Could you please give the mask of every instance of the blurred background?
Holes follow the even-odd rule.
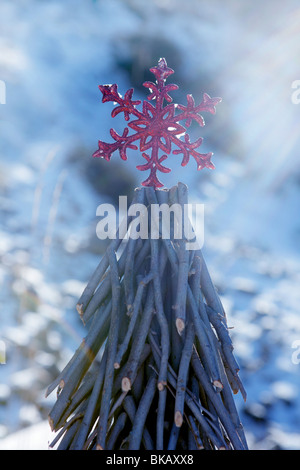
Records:
[[[86,332],[76,312],[75,305],[89,277],[100,259],[107,244],[96,238],[96,207],[103,202],[118,204],[118,195],[130,195],[145,177],[134,167],[142,163],[139,152],[133,152],[125,163],[116,153],[110,163],[91,157],[99,139],[110,141],[109,128],[114,127],[119,133],[125,124],[122,118],[110,119],[111,103],[102,104],[98,84],[118,83],[120,94],[134,86],[136,99],[145,99],[146,91],[141,82],[154,79],[148,70],[162,56],[175,71],[170,80],[181,88],[172,95],[174,102],[186,104],[186,94],[192,93],[198,104],[204,92],[223,98],[215,116],[205,115],[206,127],[191,127],[192,140],[202,135],[204,152],[213,151],[216,169],[197,172],[194,160],[182,169],[177,155],[167,159],[173,172],[160,176],[166,187],[182,181],[189,185],[190,201],[205,203],[205,241],[203,253],[227,313],[236,355],[241,367],[240,375],[248,394],[246,404],[238,394],[236,401],[251,449],[300,449],[300,252],[300,106],[293,99],[293,82],[300,79],[300,9],[298,1],[218,0],[109,0],[59,0],[2,0],[0,6],[0,80],[6,85],[0,106],[0,377],[0,448],[47,448],[49,436],[47,415],[55,399],[55,393],[45,400],[45,390],[72,355]]]

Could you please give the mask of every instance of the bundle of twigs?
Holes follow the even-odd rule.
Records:
[[[118,235],[111,243],[78,302],[77,309],[84,323],[89,323],[89,331],[76,352],[59,376],[48,388],[47,395],[58,387],[57,400],[49,415],[50,426],[57,434],[50,446],[60,449],[152,450],[247,449],[247,444],[232,394],[240,390],[245,400],[245,392],[238,376],[239,367],[233,355],[233,346],[229,335],[224,311],[200,250],[186,250],[184,239],[166,238],[139,239],[129,237],[125,243]],[[133,203],[156,204],[177,202],[182,205],[187,203],[187,187],[181,183],[169,190],[155,190],[151,188],[136,188]],[[124,223],[130,227],[130,217],[126,216]]]

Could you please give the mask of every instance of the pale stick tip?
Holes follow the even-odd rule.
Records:
[[[83,304],[81,303],[77,303],[76,308],[79,315],[82,316],[84,312],[83,311]]]
[[[223,385],[221,381],[219,380],[214,380],[213,383],[214,386],[216,387],[217,391],[221,391],[223,389]]]
[[[133,316],[132,315],[133,310],[133,306],[132,304],[128,304],[127,306],[127,310],[126,315],[129,317]]]
[[[157,387],[159,391],[163,391],[164,390],[167,383],[166,382],[161,380],[161,382],[160,380],[157,384]]]
[[[180,411],[176,411],[175,413],[174,420],[176,427],[181,427],[183,422],[183,417],[181,412]]]
[[[122,391],[125,392],[129,392],[127,391],[131,390],[131,382],[129,378],[127,377],[123,377],[122,380]]]
[[[48,416],[48,420],[52,433],[54,430],[54,422],[50,415]]]
[[[181,318],[177,318],[176,321],[176,327],[179,335],[181,336],[183,331],[185,328],[185,323]]]

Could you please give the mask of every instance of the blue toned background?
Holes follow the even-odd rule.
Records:
[[[75,309],[76,301],[107,245],[96,238],[96,208],[102,202],[118,203],[118,195],[129,195],[145,176],[134,168],[143,162],[139,152],[133,152],[125,163],[115,154],[110,162],[91,159],[99,140],[110,140],[109,127],[121,131],[125,124],[121,116],[111,120],[111,103],[102,104],[98,84],[118,83],[120,94],[134,86],[136,98],[144,99],[147,91],[140,84],[150,77],[146,71],[163,56],[175,71],[170,80],[181,87],[172,95],[175,102],[186,103],[186,94],[192,93],[198,103],[204,92],[223,98],[215,116],[207,115],[205,128],[191,127],[191,138],[204,137],[203,152],[213,151],[216,170],[197,172],[194,160],[182,169],[178,156],[170,156],[167,163],[174,171],[160,177],[167,187],[182,181],[188,184],[191,201],[205,202],[205,242],[203,253],[226,310],[243,382],[248,393],[246,404],[238,394],[236,400],[251,449],[300,449],[300,368],[296,346],[300,340],[300,216],[300,106],[292,101],[292,83],[300,78],[300,9],[298,0],[246,1],[152,0],[70,1],[2,0],[0,7],[0,78],[6,85],[6,104],[0,104],[0,338],[5,346],[5,364],[0,365],[0,446],[28,447],[32,444],[16,431],[39,429],[34,438],[36,447],[47,447],[48,435],[47,413],[56,397],[44,398],[45,389],[70,357],[85,333]]]

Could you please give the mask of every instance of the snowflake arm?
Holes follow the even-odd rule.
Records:
[[[157,172],[167,173],[172,170],[161,164],[172,151],[172,144],[177,147],[172,153],[183,155],[181,166],[187,165],[191,156],[196,160],[198,170],[205,168],[213,169],[214,165],[211,161],[212,153],[201,154],[197,150],[202,143],[203,139],[199,138],[194,142],[190,142],[190,138],[186,130],[194,119],[202,128],[205,124],[204,119],[200,113],[205,111],[215,115],[217,105],[222,98],[211,98],[207,93],[203,94],[202,102],[196,106],[192,95],[187,95],[187,105],[175,105],[169,93],[179,88],[176,84],[165,85],[165,81],[174,71],[168,67],[165,59],[160,59],[157,65],[149,70],[155,75],[156,83],[149,81],[145,82],[144,86],[149,89],[148,101],[143,101],[142,112],[136,108],[142,102],[138,100],[132,100],[133,92],[132,88],[126,92],[124,98],[118,93],[117,85],[100,85],[99,88],[103,95],[102,102],[112,101],[118,105],[111,112],[112,118],[123,112],[128,125],[120,136],[113,128],[110,133],[115,142],[107,143],[102,141],[98,141],[98,149],[92,156],[104,158],[109,161],[113,153],[118,150],[120,156],[123,160],[127,160],[127,149],[137,150],[138,146],[134,143],[139,141],[139,148],[146,163],[137,166],[138,170],[144,171],[149,170],[150,174],[142,185],[156,188],[164,186],[157,177]],[[129,135],[129,128],[133,130],[133,134]],[[180,122],[185,121],[185,128]],[[162,156],[159,156],[160,151],[164,152]],[[184,134],[184,140],[179,139]],[[151,154],[145,152],[151,149]],[[168,103],[165,107],[164,100]],[[154,105],[149,101],[155,101]],[[131,120],[131,116],[137,118]]]

